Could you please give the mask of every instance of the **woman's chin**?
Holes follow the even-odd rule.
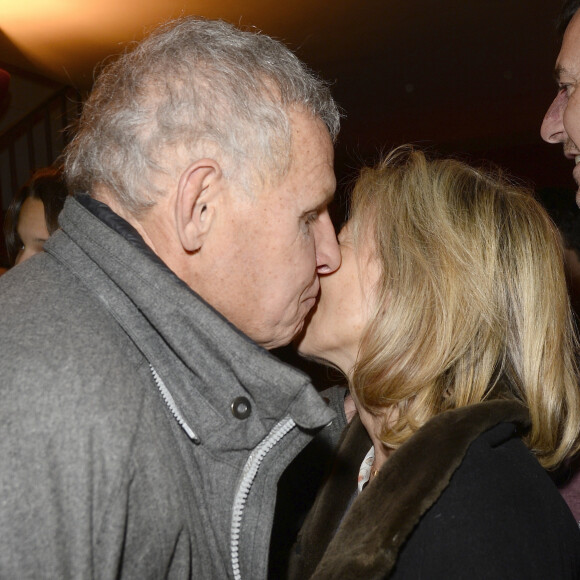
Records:
[[[333,359],[333,353],[329,346],[329,336],[324,332],[324,328],[320,326],[318,316],[314,316],[316,308],[307,317],[302,329],[296,336],[292,342],[293,346],[297,352],[302,357],[323,365],[335,368],[344,374],[344,372],[340,367]]]
[[[307,314],[301,329],[292,342],[294,347],[301,356],[308,357],[314,354],[311,347],[315,344],[315,336],[314,338],[316,323],[311,321],[317,309],[317,305]]]
[[[331,367],[343,372],[341,368],[333,361],[331,356],[327,352],[320,348],[320,343],[313,337],[312,332],[305,329],[297,336],[293,342],[294,347],[300,356],[304,358],[325,366]]]
[[[310,334],[311,334],[308,330],[308,324],[306,323],[298,334],[294,339],[292,343],[297,352],[302,356],[307,357],[313,356],[315,353],[312,351],[310,342]]]

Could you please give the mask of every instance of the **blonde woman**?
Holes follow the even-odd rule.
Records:
[[[580,404],[574,359],[575,348],[558,233],[533,196],[499,178],[452,160],[430,160],[421,152],[405,146],[391,153],[377,168],[363,170],[353,194],[350,220],[340,233],[342,267],[321,280],[321,298],[299,345],[300,352],[338,367],[346,374],[359,414],[344,434],[334,470],[322,489],[302,531],[293,556],[292,574],[295,579],[314,578],[447,578],[575,578],[580,576],[580,531],[547,473],[579,449]]]

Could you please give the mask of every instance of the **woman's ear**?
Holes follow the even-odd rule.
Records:
[[[184,249],[189,252],[196,252],[201,248],[212,226],[216,212],[222,174],[220,166],[214,159],[202,159],[188,166],[182,174],[178,183],[177,200],[175,208],[178,236]]]

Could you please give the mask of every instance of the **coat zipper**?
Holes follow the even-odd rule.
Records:
[[[176,420],[188,436],[194,443],[199,444],[201,439],[197,436],[189,426],[181,414],[171,394],[154,368],[150,363],[150,369],[155,383],[165,403]]]
[[[232,565],[235,580],[241,580],[241,575],[239,561],[239,543],[242,517],[248,495],[261,463],[269,451],[289,432],[297,425],[289,416],[278,422],[266,437],[249,456],[243,469],[242,478],[234,499],[230,538]],[[172,396],[154,367],[150,364],[150,369],[155,383],[165,403],[178,423],[193,442],[199,444],[200,440],[187,423],[181,414]]]
[[[242,518],[244,507],[252,485],[261,463],[266,455],[296,424],[292,418],[288,416],[277,423],[267,436],[262,441],[249,456],[244,467],[242,478],[234,499],[230,539],[232,567],[235,580],[241,580],[241,576],[239,558],[239,544]]]

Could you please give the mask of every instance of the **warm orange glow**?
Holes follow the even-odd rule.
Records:
[[[73,0],[28,0],[25,2],[20,2],[13,0],[2,0],[0,3],[0,11],[3,23],[8,22],[13,22],[21,20],[27,20],[44,15],[51,14],[60,17],[65,16],[69,10],[73,10],[79,4]]]
[[[122,2],[107,0],[25,0],[0,0],[1,30],[12,43],[27,59],[50,75],[67,82],[83,74],[90,80],[90,72],[95,64],[107,56],[118,52],[126,42],[141,38],[145,29],[180,13],[172,7],[170,2],[149,2],[142,0],[126,0]]]
[[[281,3],[273,10],[271,0],[247,0],[243,3],[238,0],[0,0],[0,32],[8,39],[12,49],[21,54],[37,71],[66,83],[81,86],[90,84],[93,67],[104,58],[123,49],[126,43],[140,39],[147,30],[166,20],[185,14],[195,14],[211,18],[221,18],[238,24],[253,25],[275,36],[286,36],[278,28],[298,17],[297,12],[307,21],[312,5],[308,0],[296,0],[292,3]],[[0,59],[10,59],[9,54],[0,54]]]

